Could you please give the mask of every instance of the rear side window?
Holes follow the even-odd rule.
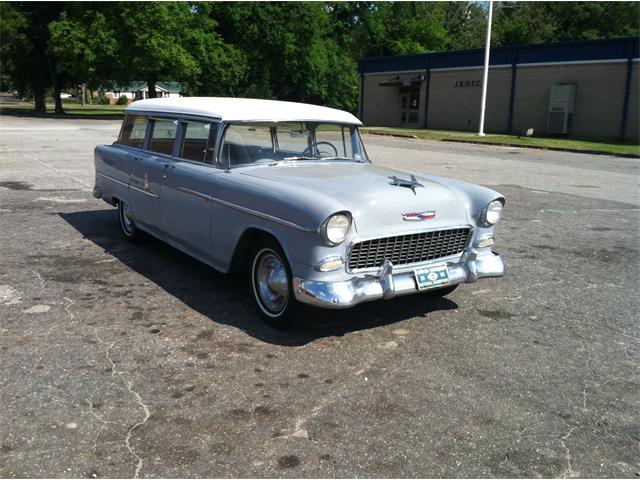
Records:
[[[143,146],[146,128],[146,117],[138,115],[126,115],[117,143],[138,148],[142,148]]]
[[[184,136],[179,156],[189,160],[210,163],[212,157],[215,144],[215,125],[208,123],[192,121],[185,121],[183,125]]]
[[[172,153],[177,131],[178,121],[169,119],[152,119],[152,131],[148,149],[151,151],[167,155],[171,155]]]

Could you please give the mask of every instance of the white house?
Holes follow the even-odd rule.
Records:
[[[145,99],[149,98],[148,92],[149,90],[147,82],[138,81],[125,85],[114,85],[112,89],[106,91],[105,94],[110,100],[110,104],[116,104],[120,96],[125,96],[130,103],[136,100]],[[156,90],[158,98],[171,97],[182,97],[181,93],[182,85],[178,82],[156,82]]]

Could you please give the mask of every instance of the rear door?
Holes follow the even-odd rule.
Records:
[[[176,138],[178,121],[171,119],[150,119],[147,129],[148,144],[146,150],[138,153],[132,153],[132,164],[130,182],[130,205],[133,211],[136,223],[144,229],[162,238],[162,188],[171,158]]]
[[[215,176],[221,172],[212,166],[212,161],[216,136],[216,123],[185,120],[181,122],[179,143],[174,158],[167,163],[162,194],[162,224],[166,242],[172,243],[196,257],[210,262],[211,256],[211,243],[210,239],[211,221],[210,216]]]

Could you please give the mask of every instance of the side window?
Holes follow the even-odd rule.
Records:
[[[237,165],[257,162],[262,160],[267,161],[273,157],[273,146],[270,126],[257,124],[243,124],[239,125],[229,125],[226,130],[221,152],[219,158],[222,165]]]
[[[333,149],[338,153],[335,155],[350,158],[353,154],[351,142],[351,135],[348,129],[340,125],[324,124],[319,124],[316,129],[316,142],[322,142],[331,144],[334,148],[334,149],[320,145],[320,150],[324,150],[333,153]]]
[[[134,147],[139,148],[143,147],[146,128],[146,117],[138,115],[126,115],[117,143]]]
[[[181,157],[189,160],[203,162],[205,161],[210,162],[215,144],[215,126],[207,123],[192,121],[183,122],[184,135],[179,155]]]
[[[163,154],[170,155],[172,154],[177,131],[178,121],[169,119],[152,119],[153,124],[151,137],[148,149],[151,151]]]

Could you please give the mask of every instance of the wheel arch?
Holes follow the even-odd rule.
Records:
[[[230,273],[243,271],[248,269],[251,260],[249,256],[255,245],[262,240],[267,239],[271,239],[279,245],[287,258],[285,259],[290,263],[287,253],[283,246],[283,243],[272,232],[253,226],[246,229],[242,234],[236,244],[232,257],[229,270]]]

